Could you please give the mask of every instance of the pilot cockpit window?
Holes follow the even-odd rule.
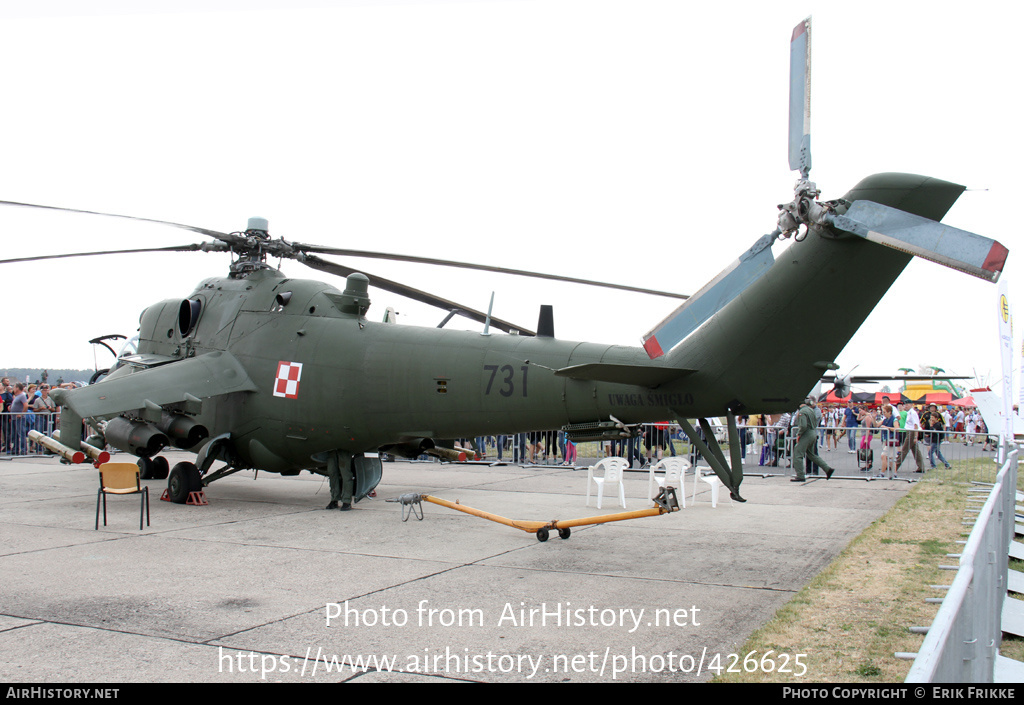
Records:
[[[137,353],[138,351],[139,336],[137,335],[126,340],[119,352],[117,356],[120,359]]]

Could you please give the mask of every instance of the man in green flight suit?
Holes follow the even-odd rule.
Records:
[[[325,509],[339,509],[344,512],[352,509],[352,499],[355,483],[355,478],[352,466],[352,455],[346,451],[336,450],[328,453],[327,458],[327,472],[331,494],[331,500]]]
[[[830,479],[834,471],[816,452],[817,444],[817,432],[818,420],[813,408],[816,400],[809,396],[800,406],[797,412],[794,427],[797,438],[792,457],[792,465],[796,475],[791,482],[805,482],[805,456],[825,470],[826,480]]]

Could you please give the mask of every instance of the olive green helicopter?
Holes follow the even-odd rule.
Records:
[[[52,393],[62,410],[59,445],[72,451],[108,445],[137,456],[146,477],[167,477],[170,500],[183,504],[190,493],[241,469],[257,469],[291,476],[305,470],[326,475],[329,455],[341,452],[355,475],[357,500],[372,491],[382,477],[381,453],[410,458],[445,447],[445,439],[560,429],[574,442],[638,436],[642,423],[677,419],[734,498],[742,501],[737,414],[790,412],[825,375],[838,369],[835,359],[914,255],[996,282],[1008,251],[996,241],[938,223],[965,189],[946,180],[901,173],[869,175],[841,198],[824,202],[809,175],[809,18],[795,27],[791,41],[789,162],[800,175],[792,201],[778,206],[778,224],[693,296],[475,264],[305,244],[271,236],[266,220],[252,218],[244,231],[229,233],[151,219],[3,201],[4,205],[59,210],[160,223],[211,238],[202,244],[21,258],[2,262],[151,251],[229,252],[233,258],[226,276],[207,279],[186,296],[154,303],[141,313],[137,339],[100,382]],[[649,331],[638,348],[556,339],[550,309],[543,310],[535,331],[431,294],[324,259],[323,255],[396,260],[530,276],[679,297],[683,304]],[[449,316],[435,329],[368,320],[369,285],[445,309]],[[344,288],[288,276],[266,262],[269,258],[292,259],[318,271],[345,277]],[[709,430],[706,417],[727,417],[730,458]],[[443,327],[453,314],[485,324],[484,334]],[[196,458],[171,467],[160,453],[168,445],[196,453]],[[813,294],[826,286],[848,303],[837,311],[833,301]],[[826,317],[831,325],[812,334],[805,323]],[[772,245],[792,238],[783,258],[774,259]],[[83,421],[96,433],[81,441]]]

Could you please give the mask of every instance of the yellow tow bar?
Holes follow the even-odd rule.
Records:
[[[548,541],[550,530],[557,530],[561,539],[568,539],[571,534],[571,528],[660,515],[678,511],[679,504],[673,487],[663,487],[654,501],[655,505],[648,509],[567,520],[535,521],[511,519],[454,502],[423,494],[410,493],[385,501],[402,503],[403,521],[407,521],[410,515],[415,515],[419,521],[423,519],[422,502],[428,502],[453,509],[527,532],[535,534],[539,542]]]

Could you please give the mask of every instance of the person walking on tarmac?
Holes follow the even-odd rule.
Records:
[[[835,470],[817,454],[817,434],[818,420],[814,408],[815,400],[809,396],[800,406],[797,412],[794,427],[797,438],[793,451],[792,466],[797,475],[790,481],[795,482],[806,482],[804,456],[825,470],[826,480],[830,479]]]

